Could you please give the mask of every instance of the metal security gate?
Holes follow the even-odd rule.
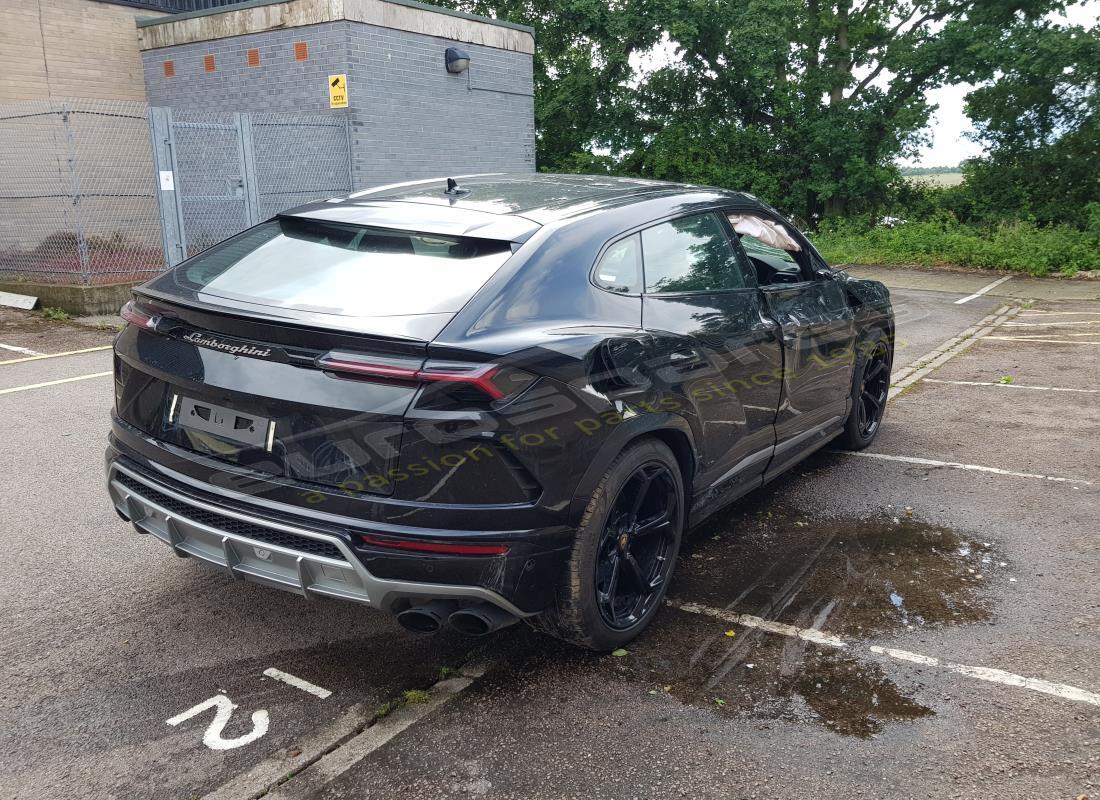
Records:
[[[352,191],[352,172],[347,119],[342,116],[258,113],[203,112],[150,108],[150,122],[155,156],[165,250],[170,266],[290,207]]]
[[[176,112],[171,124],[173,154],[175,158],[173,184],[182,225],[181,252],[192,255],[256,223],[248,212],[245,190],[245,172],[248,159],[245,153],[240,114],[223,115]]]

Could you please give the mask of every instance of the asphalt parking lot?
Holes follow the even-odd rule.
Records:
[[[304,599],[242,583],[176,556],[116,518],[103,488],[102,457],[112,398],[110,332],[43,322],[9,311],[0,316],[0,457],[5,463],[0,568],[0,794],[6,797],[621,798],[707,797],[1100,798],[1100,284],[1016,278],[983,292],[995,278],[983,274],[866,270],[892,286],[899,324],[895,367],[924,366],[892,401],[878,441],[862,456],[824,452],[690,534],[665,610],[624,655],[593,656],[515,626],[484,640],[410,636],[387,617],[349,604]]]

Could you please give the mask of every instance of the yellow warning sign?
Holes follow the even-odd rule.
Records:
[[[328,77],[330,104],[330,108],[348,108],[348,95],[347,78],[346,74],[339,74],[337,75],[329,75]]]

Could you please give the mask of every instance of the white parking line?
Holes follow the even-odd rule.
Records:
[[[975,293],[956,301],[955,304],[964,304],[985,294],[1014,277],[1010,275],[997,280],[986,286],[980,289]]]
[[[834,453],[857,457],[871,458],[932,467],[945,467],[962,470],[984,472],[1006,476],[1046,480],[1054,482],[1076,483],[1091,486],[1092,482],[1088,480],[1011,471],[993,467],[953,462],[948,462],[916,457],[900,456],[862,451],[830,451]]]
[[[1023,340],[1040,339],[1051,336],[1076,337],[1093,337],[1100,336],[1100,331],[1076,332],[1053,331],[1042,333],[1020,333],[1010,338]]]
[[[794,638],[799,638],[827,646],[842,648],[846,646],[845,642],[840,638],[813,628],[801,628],[751,615],[742,614],[728,610],[713,608],[694,603],[669,600],[668,604],[673,607],[688,612],[712,617],[732,624],[736,624]]]
[[[108,350],[112,349],[113,345],[106,345],[58,353],[34,355],[21,358],[0,361],[0,365],[19,363],[44,359],[55,358],[79,354]]]
[[[0,343],[0,349],[3,349],[24,354],[24,355],[39,356],[44,354],[38,352],[27,348]]]
[[[893,375],[893,383],[888,393],[888,399],[892,399],[911,385],[963,352],[981,338],[986,337],[999,325],[1012,318],[1019,311],[1018,307],[1003,306],[956,336],[949,339],[934,350],[911,362]]]
[[[286,779],[287,765],[284,757],[278,756],[205,796],[203,800],[235,800],[240,797],[262,796],[267,800],[284,800],[311,796],[403,732],[453,700],[494,665],[484,662],[462,668],[459,675],[441,680],[431,687],[424,702],[409,702],[365,728],[361,725],[349,736],[338,727],[333,733],[343,733],[340,745],[323,747],[324,738],[317,738],[317,748],[304,763],[295,764],[301,771]],[[285,776],[273,782],[269,780],[276,775]],[[325,738],[332,741],[332,734]]]
[[[1062,311],[1040,310],[1033,310],[1019,315],[1022,317],[1037,317],[1059,315],[1100,315],[1100,312],[1094,311]]]
[[[955,673],[985,681],[1018,687],[1079,702],[1100,706],[1100,694],[1088,691],[1065,684],[1051,682],[1041,679],[1025,677],[999,669],[959,664],[907,651],[871,645],[870,652],[905,661],[933,667],[941,667]]]
[[[322,699],[325,699],[331,696],[332,692],[281,670],[272,667],[265,670],[263,674],[274,679],[285,683]]]
[[[112,371],[102,372],[72,377],[34,384],[27,385],[3,389],[0,389],[0,395],[24,391],[77,381],[113,375]]]
[[[1084,340],[1080,339],[1075,341],[1061,339],[1034,338],[1027,336],[985,336],[984,339],[994,341],[1016,341],[1027,342],[1050,343],[1073,344],[1100,344],[1100,341]]]
[[[1100,393],[1100,389],[1087,389],[1041,386],[1037,386],[1009,383],[933,379],[929,378],[923,378],[921,382],[940,384],[975,386],[986,386],[1016,389],[1024,389],[1078,393]]]
[[[907,651],[877,646],[868,646],[871,653],[925,666],[942,668],[955,673],[994,683],[1021,688],[1070,700],[1100,706],[1100,694],[1068,685],[1019,675],[998,669],[959,664]],[[801,628],[791,625],[764,620],[768,626],[746,625],[744,619],[757,620],[761,618],[738,614],[730,610],[714,608],[694,603],[670,599],[665,602],[671,607],[690,613],[702,615],[788,637],[801,639],[836,648],[848,647],[852,644],[841,638],[813,628]]]
[[[1100,320],[1067,320],[1063,321],[1037,322],[1009,322],[1005,323],[1005,327],[1057,327],[1079,325],[1091,325],[1100,324]]]

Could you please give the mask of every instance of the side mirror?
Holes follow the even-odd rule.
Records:
[[[836,279],[837,273],[830,269],[823,267],[818,267],[814,273],[815,279],[820,280],[827,280],[831,281]]]

